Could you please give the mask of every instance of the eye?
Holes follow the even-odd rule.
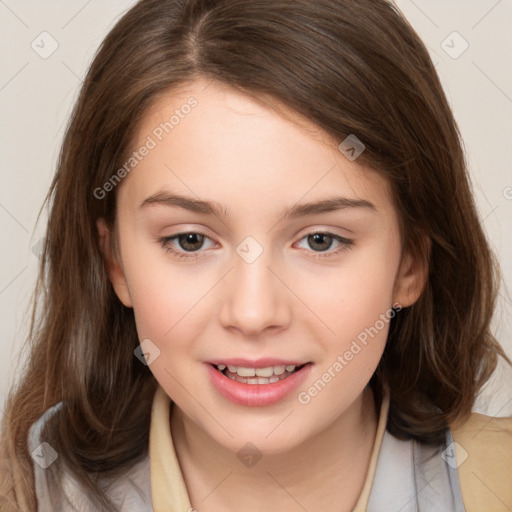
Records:
[[[315,232],[307,235],[300,240],[306,240],[307,244],[313,249],[313,257],[331,257],[339,254],[349,249],[354,245],[354,241],[329,232]],[[332,248],[333,244],[339,244],[337,250],[328,250]]]
[[[184,232],[168,237],[159,238],[158,240],[162,246],[168,253],[172,253],[180,259],[194,259],[200,255],[196,253],[203,248],[205,240],[211,240],[207,235],[197,232]]]
[[[206,240],[212,240],[206,235],[199,232],[184,232],[168,237],[157,238],[157,240],[166,251],[181,260],[194,260],[201,256],[203,252],[204,246]],[[311,252],[313,257],[317,258],[332,257],[337,255],[349,249],[354,245],[354,241],[329,232],[314,232],[303,237],[300,241],[306,240],[308,244],[313,250],[307,252]],[[338,249],[334,250],[330,250],[334,244],[338,244]]]

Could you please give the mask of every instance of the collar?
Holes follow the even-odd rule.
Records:
[[[161,386],[158,386],[154,399],[152,409],[150,431],[150,457],[151,489],[154,512],[169,512],[175,510],[185,511],[193,510],[190,501],[172,439],[169,422],[171,403],[170,399]],[[353,512],[365,512],[368,504],[378,461],[380,449],[385,431],[389,407],[389,393],[385,392],[380,409],[377,430],[366,479],[360,496]]]

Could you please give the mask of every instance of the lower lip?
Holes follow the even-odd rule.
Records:
[[[213,384],[222,396],[236,404],[253,407],[257,407],[266,406],[277,402],[281,400],[289,394],[301,384],[310,372],[312,364],[308,363],[299,370],[287,377],[274,383],[264,384],[246,384],[235,381],[226,376],[209,363],[205,363]]]

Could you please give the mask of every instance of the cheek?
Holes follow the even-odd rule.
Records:
[[[175,272],[169,276],[162,275],[150,276],[146,274],[140,282],[133,282],[133,306],[139,339],[150,338],[163,350],[168,348],[172,340],[173,350],[180,350],[180,345],[187,345],[188,349],[192,349],[191,341],[197,338],[196,334],[200,333],[201,321],[204,316],[204,308],[207,302],[204,297],[208,288],[205,286],[201,286],[191,279],[186,279]]]
[[[156,379],[177,403],[184,404],[191,397],[187,394],[195,388],[189,381],[189,376],[197,372],[197,360],[201,358],[199,343],[204,330],[205,308],[208,308],[208,301],[200,298],[208,291],[206,285],[202,286],[191,276],[168,266],[146,265],[143,271],[133,269],[131,282],[134,313],[139,340],[151,340],[149,346],[159,356],[154,358],[149,367]],[[185,382],[187,391],[184,387]]]
[[[348,271],[338,273],[339,282],[330,284],[326,292],[311,298],[318,304],[322,319],[332,331],[322,338],[322,352],[314,373],[297,395],[297,401],[323,424],[329,424],[360,395],[378,366],[385,347],[390,323],[395,314],[391,308],[394,273],[394,269],[382,263],[371,266],[356,265]]]
[[[130,244],[128,239],[126,246],[126,250],[123,260],[134,311],[139,339],[149,338],[162,349],[166,346],[166,341],[175,338],[177,333],[192,322],[200,309],[201,298],[208,291],[208,282],[198,279],[191,266],[187,268],[170,262],[164,249],[158,247],[156,251],[154,244]]]
[[[358,339],[364,343],[367,339],[368,331],[372,333],[370,339],[376,341],[385,341],[389,320],[383,324],[383,319],[390,314],[393,301],[393,290],[394,274],[391,269],[375,265],[371,271],[359,273],[355,272],[351,273],[347,286],[347,293],[344,297],[340,316],[343,320],[338,322],[339,327],[343,328],[344,336],[348,336],[352,339]]]
[[[394,282],[398,264],[398,250],[390,244],[387,249],[383,249],[384,243],[379,243],[351,255],[337,267],[327,270],[324,275],[319,273],[316,280],[303,289],[303,293],[311,307],[329,329],[326,333],[330,331],[332,340],[337,340],[336,348],[341,348],[349,341],[357,337],[359,333],[377,324],[378,330],[383,330],[380,320],[382,315],[389,314],[393,299]]]
[[[331,409],[329,403],[349,404],[362,391],[376,369],[384,350],[391,320],[395,314],[391,308],[393,301],[393,287],[399,259],[399,249],[395,241],[381,241],[360,251],[349,259],[332,274],[329,279],[320,279],[321,288],[312,288],[308,296],[308,301],[316,306],[319,318],[330,328],[322,338],[323,353],[314,377],[304,392],[302,404],[314,399],[318,414],[322,414]]]

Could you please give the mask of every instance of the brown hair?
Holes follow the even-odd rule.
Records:
[[[86,77],[65,136],[56,174],[47,199],[50,212],[36,295],[30,341],[30,356],[21,379],[8,398],[3,426],[0,490],[2,510],[36,510],[32,466],[26,443],[29,426],[49,407],[63,401],[63,407],[49,424],[46,437],[59,454],[58,464],[66,464],[106,509],[110,506],[88,475],[95,472],[115,474],[146,455],[151,404],[157,383],[149,370],[133,356],[138,343],[133,311],[124,307],[117,298],[108,279],[98,241],[96,220],[102,216],[112,223],[115,218],[115,192],[97,200],[93,191],[108,181],[122,163],[141,118],[157,97],[199,76],[219,81],[258,98],[270,98],[313,122],[338,141],[353,133],[367,146],[360,160],[388,178],[401,222],[403,247],[429,265],[428,281],[419,300],[393,317],[385,353],[372,381],[376,389],[386,380],[392,390],[388,428],[397,438],[414,438],[426,443],[439,443],[448,425],[469,415],[478,391],[494,370],[499,354],[508,360],[490,330],[498,284],[498,271],[481,226],[471,191],[458,129],[425,46],[394,5],[384,0],[142,0],[124,15],[103,42]],[[433,241],[429,252],[423,242],[425,235]]]

